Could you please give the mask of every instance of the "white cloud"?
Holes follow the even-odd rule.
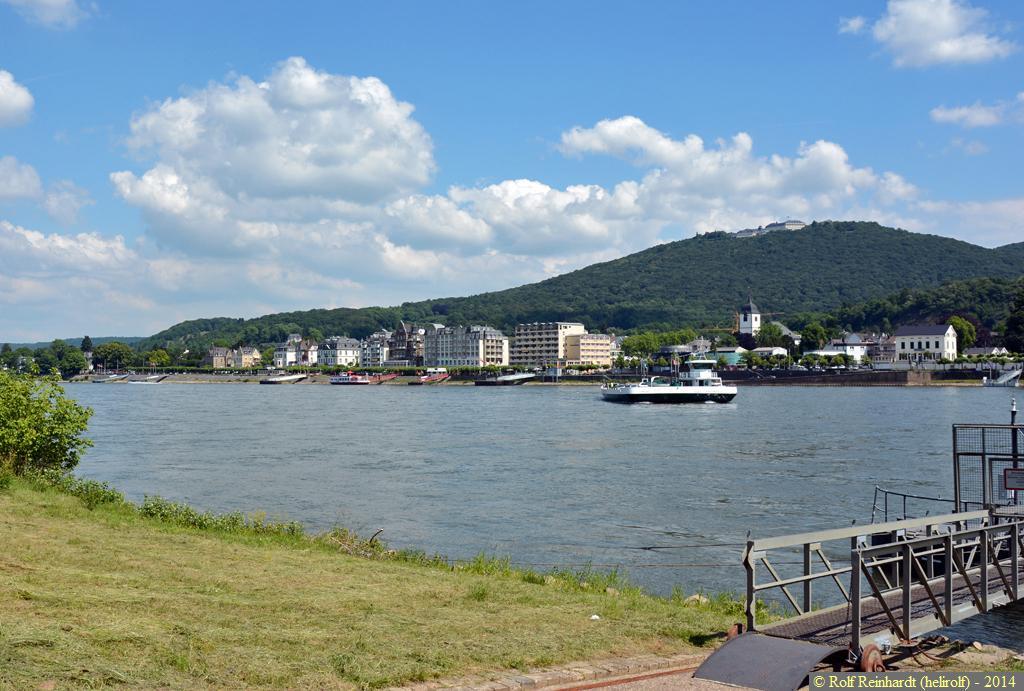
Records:
[[[24,124],[30,118],[34,103],[34,98],[28,89],[16,81],[11,73],[0,69],[0,127],[6,127]]]
[[[1001,106],[985,106],[975,102],[972,106],[950,107],[941,106],[931,109],[930,115],[933,121],[941,123],[958,124],[968,128],[993,126],[999,124],[1003,121],[1005,108]]]
[[[866,19],[861,16],[849,17],[851,18],[841,17],[839,23],[839,33],[844,34],[858,34],[866,27]]]
[[[95,11],[95,4],[90,5],[87,9],[74,0],[0,0],[4,3],[12,7],[22,16],[31,22],[53,29],[71,29]]]
[[[0,157],[0,201],[27,198],[38,198],[42,192],[42,187],[40,179],[34,168],[30,165],[21,163],[12,156]]]
[[[890,52],[897,67],[920,67],[938,64],[958,64],[981,63],[1007,57],[1019,48],[1016,43],[993,34],[987,24],[988,13],[985,9],[974,7],[965,0],[889,0],[886,11],[872,27],[872,36]]]
[[[63,225],[68,226],[75,224],[78,219],[78,215],[81,209],[94,203],[87,191],[68,180],[61,180],[49,186],[43,201],[43,207],[49,215]]]
[[[537,179],[503,179],[487,185],[455,185],[442,193],[426,193],[434,168],[431,139],[412,117],[412,107],[397,100],[380,80],[322,73],[296,57],[277,66],[261,82],[244,77],[161,102],[132,117],[127,145],[140,159],[139,171],[116,171],[109,176],[117,194],[144,214],[147,234],[129,247],[121,238],[98,234],[50,235],[8,224],[0,229],[0,284],[23,296],[25,306],[2,310],[0,327],[34,333],[43,318],[32,295],[41,289],[52,298],[55,313],[72,320],[70,331],[150,333],[182,319],[218,315],[247,316],[300,308],[394,304],[407,300],[501,289],[541,279],[698,232],[756,226],[784,218],[870,218],[910,228],[936,231],[991,245],[1016,223],[1009,208],[985,207],[989,225],[974,227],[961,207],[940,204],[895,171],[877,171],[853,160],[840,143],[822,140],[801,143],[789,152],[758,152],[749,133],[707,141],[694,133],[675,137],[629,115],[566,130],[558,145],[566,156],[614,156],[633,163],[637,173],[612,185],[578,184],[556,187]],[[46,196],[34,170],[9,157],[0,164],[28,181],[15,196],[34,198],[67,222],[88,199],[84,191],[63,182],[51,185]],[[15,176],[0,176],[1,186]]]
[[[991,105],[985,105],[978,102],[968,106],[951,107],[941,106],[931,109],[930,114],[933,121],[941,123],[957,124],[967,128],[988,127],[1010,122],[1024,122],[1024,92],[1016,95],[1014,99],[1007,101],[999,101]]]
[[[959,138],[955,138],[950,141],[952,147],[961,151],[966,155],[973,156],[983,155],[989,151],[988,146],[981,141],[973,140],[966,140]]]

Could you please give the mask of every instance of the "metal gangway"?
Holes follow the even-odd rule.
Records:
[[[729,641],[705,661],[694,676],[762,689],[797,689],[813,668],[830,661],[836,669],[845,663],[873,670],[882,665],[881,649],[912,645],[925,634],[1023,598],[1024,560],[1024,426],[1015,424],[1016,404],[1012,404],[1011,425],[953,425],[954,499],[949,501],[954,511],[933,516],[907,517],[905,503],[899,520],[765,538],[748,538],[741,560],[746,573],[745,626],[737,626]],[[790,611],[791,617],[764,624],[757,622],[765,600]]]
[[[1020,381],[1023,369],[1014,369],[1005,372],[995,379],[990,379],[986,376],[983,380],[983,385],[994,387],[1016,387]]]

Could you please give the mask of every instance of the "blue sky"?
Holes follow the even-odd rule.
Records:
[[[70,335],[148,334],[182,319],[213,316],[252,316],[278,310],[380,304],[506,288],[712,229],[735,229],[788,217],[867,219],[992,246],[1024,240],[1020,162],[1024,138],[1024,6],[1016,2],[921,0],[878,2],[581,3],[445,4],[142,3],[63,0],[0,0],[0,340],[23,341]]]

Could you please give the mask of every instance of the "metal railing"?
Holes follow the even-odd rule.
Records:
[[[931,535],[943,527],[952,525],[959,529],[966,528],[968,522],[988,520],[989,511],[973,511],[845,528],[810,532],[772,538],[748,540],[743,557],[746,579],[745,609],[747,630],[756,630],[756,606],[759,593],[778,590],[797,614],[807,614],[813,608],[814,582],[829,579],[846,603],[852,603],[851,587],[841,577],[853,571],[851,566],[836,567],[827,556],[826,543],[838,543],[831,547],[832,552],[855,553],[870,535],[887,536],[890,542],[896,542],[907,535],[908,531],[917,531]],[[769,552],[800,553],[802,567],[798,575],[785,577],[769,558]],[[757,579],[759,563],[772,579],[759,583]],[[792,591],[793,586],[800,588],[799,599]]]
[[[1022,520],[1014,519],[1006,522],[990,523],[972,528],[953,529],[943,533],[926,535],[888,544],[851,549],[850,605],[851,645],[855,650],[860,648],[866,606],[878,605],[875,614],[883,613],[892,631],[901,640],[910,640],[913,636],[989,610],[994,606],[1018,600],[1020,595]],[[997,593],[990,592],[990,582],[998,577]],[[861,597],[862,584],[867,584],[870,591],[867,597]],[[963,605],[965,590],[969,597]]]

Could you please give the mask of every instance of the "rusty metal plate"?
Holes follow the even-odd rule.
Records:
[[[810,672],[823,662],[833,656],[844,658],[846,654],[845,649],[748,632],[728,641],[704,661],[694,674],[695,677],[731,685],[771,691],[793,691],[801,687]]]

